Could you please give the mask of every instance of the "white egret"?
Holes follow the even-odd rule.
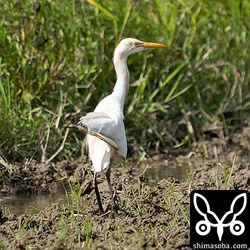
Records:
[[[145,42],[132,38],[126,38],[119,43],[114,52],[113,60],[117,78],[117,80],[112,93],[103,99],[97,106],[93,112],[88,113],[80,119],[79,123],[85,127],[87,131],[87,145],[90,159],[92,162],[92,170],[94,173],[94,186],[100,211],[102,213],[104,212],[98,188],[98,182],[97,184],[96,174],[101,171],[107,169],[106,176],[111,195],[112,205],[112,210],[117,209],[114,196],[112,189],[110,177],[112,161],[115,159],[121,162],[126,159],[127,151],[127,144],[125,132],[123,110],[124,104],[129,88],[130,77],[127,65],[127,57],[132,54],[146,49],[155,48],[166,48],[164,44]]]

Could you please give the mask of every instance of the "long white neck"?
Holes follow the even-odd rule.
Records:
[[[114,64],[117,77],[117,80],[115,85],[113,91],[112,95],[114,95],[118,97],[122,106],[122,110],[124,105],[124,104],[126,96],[127,96],[129,88],[130,77],[128,68],[127,63],[127,56],[124,55],[124,54],[117,52],[115,53],[114,54]]]

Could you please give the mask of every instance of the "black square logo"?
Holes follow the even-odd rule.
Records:
[[[237,190],[196,190],[191,193],[190,198],[190,247],[193,249],[248,249],[250,246],[250,197],[249,192]]]

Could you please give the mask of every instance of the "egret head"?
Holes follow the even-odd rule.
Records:
[[[118,45],[114,53],[115,55],[116,53],[126,58],[130,55],[134,53],[139,52],[146,49],[155,48],[163,48],[167,47],[163,44],[147,42],[144,42],[137,39],[131,38],[124,38]]]

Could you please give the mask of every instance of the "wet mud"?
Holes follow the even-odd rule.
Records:
[[[196,152],[196,155],[189,152],[173,153],[166,155],[160,155],[156,154],[148,159],[142,164],[135,163],[131,161],[122,167],[114,166],[111,175],[113,188],[115,192],[119,209],[117,213],[111,212],[110,195],[104,173],[98,176],[99,188],[105,212],[100,216],[92,182],[93,175],[89,169],[89,163],[86,157],[74,162],[67,161],[55,163],[51,163],[47,165],[31,161],[24,164],[18,163],[12,165],[5,162],[0,165],[0,186],[2,194],[22,195],[23,199],[28,199],[33,195],[43,195],[64,192],[66,198],[64,203],[55,202],[35,213],[27,213],[19,214],[10,212],[7,207],[1,205],[0,216],[0,249],[153,249],[189,249],[189,196],[191,191],[197,189],[229,189],[250,190],[250,128],[245,129],[227,138],[218,136],[207,138],[204,142],[206,146],[206,157],[197,155],[199,144],[194,144],[192,152]],[[163,177],[160,172],[164,171],[164,167],[155,171],[156,167],[154,165],[157,161],[167,168],[178,168],[182,164],[190,166],[186,171],[186,177],[182,175],[180,179],[171,176],[171,171]]]

